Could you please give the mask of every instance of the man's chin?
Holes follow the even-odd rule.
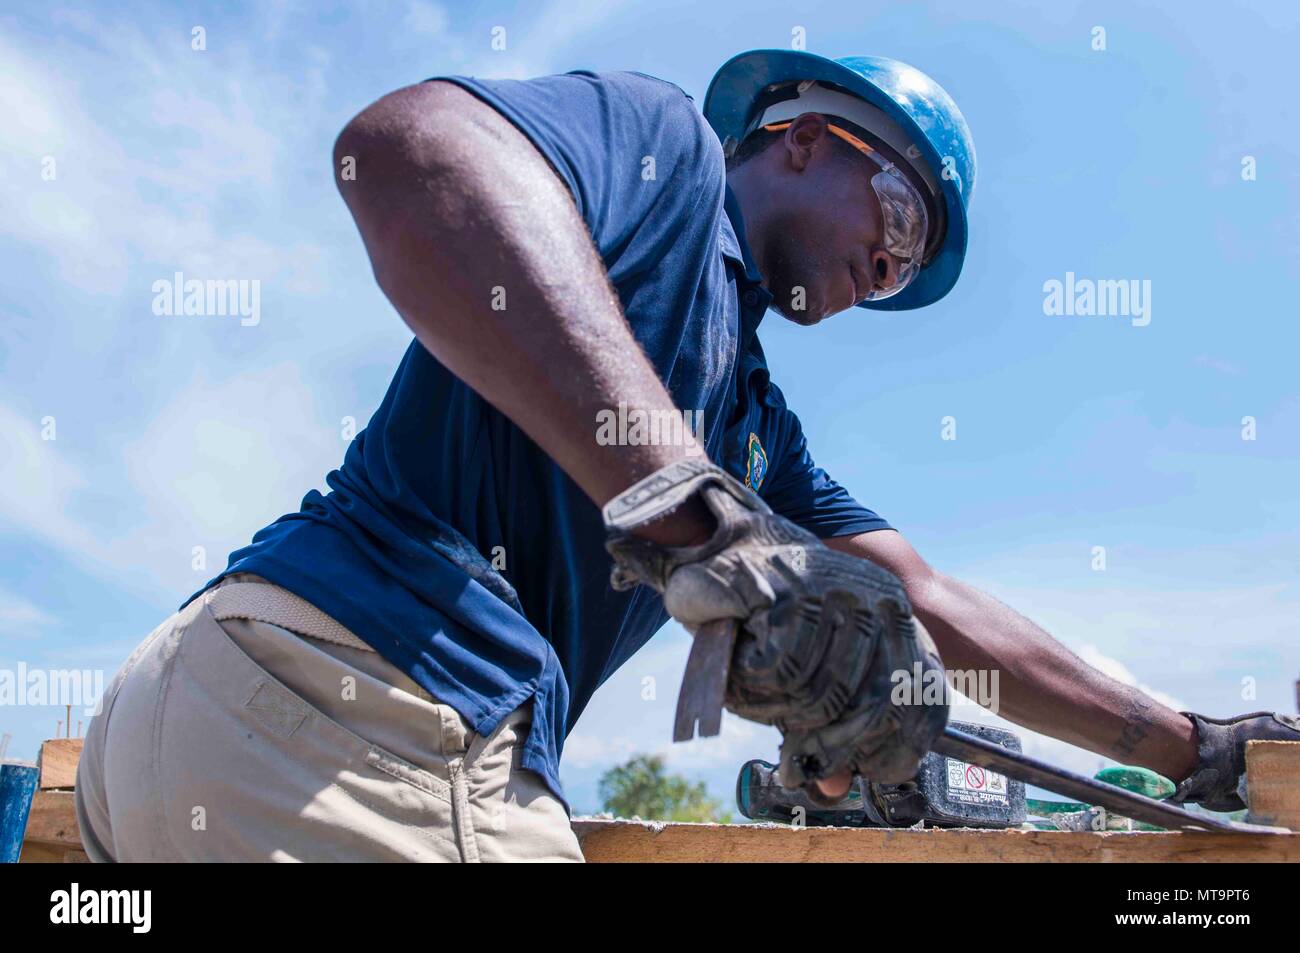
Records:
[[[817,324],[834,312],[818,307],[801,310],[793,310],[782,308],[775,309],[786,319],[801,326],[812,326]]]
[[[785,318],[793,323],[812,327],[841,309],[833,306],[824,289],[819,284],[807,283],[798,283],[787,286],[778,281],[773,292],[773,300],[770,306]]]

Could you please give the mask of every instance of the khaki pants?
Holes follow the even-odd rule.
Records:
[[[490,737],[477,736],[454,709],[437,701],[331,618],[300,598],[255,576],[235,576],[200,597],[160,626],[138,646],[108,687],[101,712],[90,723],[77,776],[76,807],[84,848],[97,861],[582,861],[565,809],[536,774],[518,766],[530,721],[531,703],[513,712]]]

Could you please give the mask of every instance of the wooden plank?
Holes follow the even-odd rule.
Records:
[[[589,862],[1300,862],[1300,834],[1269,836],[1186,833],[939,830],[824,828],[795,829],[781,825],[682,824],[576,818],[572,825]],[[1272,822],[1300,829],[1300,742],[1250,742],[1247,748],[1248,782],[1253,813]],[[37,790],[28,823],[22,860],[30,862],[66,862],[84,860],[71,790]],[[46,763],[67,765],[72,745],[58,745],[46,762],[47,743],[42,749],[42,777]]]
[[[19,863],[89,863],[89,859],[85,852],[80,849],[27,841],[24,845],[19,859]]]
[[[1173,833],[1105,833],[1044,831],[900,830],[820,828],[797,830],[779,825],[660,824],[647,822],[577,819],[572,822],[588,861],[596,862],[1092,862],[1218,862],[1235,861],[1300,862],[1300,834],[1273,836]],[[71,791],[38,791],[34,797],[22,858],[37,861],[77,859],[81,846]]]
[[[84,743],[84,738],[62,738],[48,740],[42,743],[38,761],[40,769],[39,788],[43,790],[58,789],[70,789],[75,787],[77,767]]]
[[[1251,819],[1259,823],[1278,825],[1300,830],[1300,742],[1274,741],[1249,741],[1246,750],[1247,780]]]
[[[1270,836],[1192,833],[941,830],[826,828],[795,829],[780,825],[665,824],[629,821],[578,819],[572,823],[588,862],[918,862],[1300,862],[1300,834]]]
[[[74,806],[74,793],[70,791],[37,791],[34,795],[23,843],[37,843],[81,849],[81,841]]]

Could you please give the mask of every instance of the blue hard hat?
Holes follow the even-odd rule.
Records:
[[[877,301],[860,303],[859,307],[878,310],[904,310],[922,307],[941,299],[956,283],[965,258],[968,236],[967,208],[976,182],[976,156],[972,136],[962,114],[948,93],[926,74],[904,63],[883,57],[860,56],[831,59],[799,50],[756,50],[737,55],[720,68],[712,80],[704,100],[703,113],[729,154],[758,119],[759,107],[768,93],[788,83],[807,80],[836,87],[860,98],[884,112],[910,139],[907,158],[912,162],[923,161],[942,192],[947,224],[942,242],[913,281],[899,293]]]

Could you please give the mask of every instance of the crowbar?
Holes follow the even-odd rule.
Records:
[[[1120,815],[1170,830],[1246,834],[1287,834],[1287,828],[1251,824],[1201,815],[1047,763],[947,726],[932,748],[941,755],[998,772],[1006,776]],[[688,741],[697,736],[712,737],[720,734],[722,709],[738,625],[737,620],[723,619],[701,625],[695,632],[678,699],[673,734],[674,742]]]
[[[1011,751],[983,739],[971,736],[948,726],[933,746],[933,750],[941,755],[999,772],[1009,777],[1085,803],[1101,807],[1115,814],[1171,830],[1247,834],[1291,834],[1287,828],[1258,825],[1195,814],[1175,805],[1153,799],[1046,763],[1019,752]]]

